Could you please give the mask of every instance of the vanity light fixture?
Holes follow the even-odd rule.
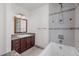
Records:
[[[21,19],[26,19],[26,17],[24,16],[20,16],[23,18]]]
[[[26,17],[22,14],[20,13],[16,15],[17,18],[26,19]]]
[[[19,14],[15,16],[18,18],[21,18],[21,15]]]

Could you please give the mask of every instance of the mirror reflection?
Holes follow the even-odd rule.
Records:
[[[17,33],[27,32],[27,20],[25,19],[20,18],[16,17],[14,17],[14,30],[15,28],[14,32]]]

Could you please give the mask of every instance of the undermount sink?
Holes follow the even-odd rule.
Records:
[[[28,37],[32,35],[27,34],[25,35],[17,35],[18,38]]]

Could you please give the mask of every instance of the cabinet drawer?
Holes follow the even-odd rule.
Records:
[[[15,40],[15,43],[20,43],[20,40]]]
[[[13,48],[16,49],[20,48],[20,45],[14,45]]]
[[[17,48],[20,48],[20,40],[18,39],[16,40],[12,40],[12,46],[15,51]]]
[[[14,49],[17,50],[21,48],[19,46]]]
[[[15,44],[15,47],[20,47],[20,43],[16,43],[18,44]]]
[[[20,45],[20,40],[14,40],[13,43],[13,45],[17,45],[15,46]]]

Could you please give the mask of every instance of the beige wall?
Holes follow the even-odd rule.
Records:
[[[41,7],[40,7],[37,9],[30,12],[31,14],[28,21],[28,32],[31,32],[36,33],[36,37],[35,44],[39,46],[44,48],[45,47],[46,47],[49,41],[48,36],[48,34],[49,30],[48,32],[49,22],[49,5],[47,4],[45,5],[44,5]],[[38,29],[40,28],[47,28],[45,29]]]
[[[6,49],[6,48],[5,44],[6,46],[5,41],[6,43],[5,39],[6,41],[5,34],[5,23],[6,25],[5,20],[5,4],[0,4],[0,55],[4,54]]]

